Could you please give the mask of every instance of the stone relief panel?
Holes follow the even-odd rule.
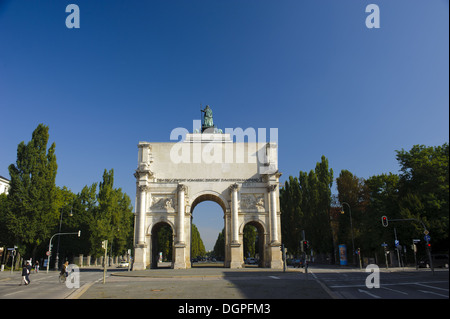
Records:
[[[175,196],[171,194],[164,194],[156,195],[158,194],[153,195],[152,193],[152,199],[150,209],[153,211],[161,211],[174,212],[175,210]]]
[[[261,212],[265,211],[265,202],[264,197],[265,195],[261,193],[262,194],[241,194],[241,196],[240,205],[241,209],[249,211],[256,211]]]

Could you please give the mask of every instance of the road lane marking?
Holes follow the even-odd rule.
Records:
[[[275,276],[268,276],[271,278],[276,279],[281,279],[279,277]]]
[[[415,283],[418,285],[423,286],[429,288],[440,290],[443,290],[448,292],[449,290],[450,289],[441,288],[427,285],[420,283]]]
[[[362,287],[366,287],[365,284],[355,284],[351,285],[338,285],[328,286],[331,288],[351,288]],[[423,285],[422,283],[418,282],[408,282],[404,283],[393,283],[383,284],[381,285],[382,287],[387,286],[406,285]],[[448,281],[435,281],[433,282],[424,282],[427,283],[448,283]],[[442,288],[437,288],[440,289],[444,289]],[[428,286],[431,287],[433,286]],[[435,288],[437,287],[432,287]]]
[[[379,287],[390,291],[391,291],[403,294],[408,295],[408,293],[393,289],[385,287]]]
[[[447,298],[449,297],[446,295],[439,294],[434,292],[421,290],[417,290],[420,292],[427,294],[432,294]]]
[[[381,297],[376,295],[364,290],[358,289],[359,292],[364,293],[374,298],[381,298]]]
[[[19,291],[18,291],[11,293],[3,295],[4,296],[8,296],[23,292],[25,291],[21,290]]]

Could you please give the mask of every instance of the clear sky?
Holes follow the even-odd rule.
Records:
[[[17,145],[22,141],[28,142],[37,125],[42,122],[50,127],[50,142],[55,142],[58,166],[57,185],[66,186],[77,194],[85,186],[100,181],[104,169],[115,169],[115,187],[121,187],[135,201],[135,171],[137,164],[137,145],[139,141],[166,142],[173,128],[184,127],[192,131],[192,120],[200,118],[199,106],[209,104],[214,112],[214,121],[220,128],[278,128],[279,164],[283,183],[289,176],[313,169],[323,154],[327,157],[336,177],[343,168],[364,179],[382,173],[399,172],[394,150],[409,150],[414,144],[441,145],[449,140],[449,0],[443,0],[179,0],[140,1],[92,0],[0,0],[0,175],[9,178],[8,166],[16,160]],[[223,216],[217,203],[203,202],[194,211],[194,220],[210,250],[223,226]],[[76,3],[80,9],[80,29],[68,29],[65,24],[67,4]],[[376,3],[380,10],[380,29],[366,28],[366,5]],[[205,239],[208,228],[213,228],[211,239]]]

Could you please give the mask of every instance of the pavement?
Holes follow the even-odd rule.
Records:
[[[138,271],[115,271],[110,272],[105,284],[101,283],[92,283],[76,297],[80,299],[300,299],[329,299],[334,297],[328,289],[310,274],[305,274],[303,269],[288,268],[287,271],[259,268],[252,268],[234,269],[197,266],[189,269],[153,269]]]

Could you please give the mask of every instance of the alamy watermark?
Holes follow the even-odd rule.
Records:
[[[71,288],[80,288],[80,274],[79,267],[75,264],[69,264],[66,269],[68,273],[68,275],[65,282],[66,287],[70,289]]]
[[[189,133],[188,129],[180,127],[173,129],[170,134],[170,140],[177,141],[171,148],[170,155],[171,162],[176,164],[183,163],[225,164],[246,163],[259,163],[263,171],[267,173],[278,168],[276,166],[278,154],[278,128],[257,128],[257,129],[250,127],[245,129],[239,128],[226,128],[224,132],[216,129],[209,133],[199,133],[200,120],[193,120],[193,129],[194,133]]]
[[[366,267],[365,271],[366,273],[370,273],[367,277],[365,281],[365,283],[366,287],[370,289],[375,288],[380,288],[380,274],[379,267],[375,264],[370,264]]]

